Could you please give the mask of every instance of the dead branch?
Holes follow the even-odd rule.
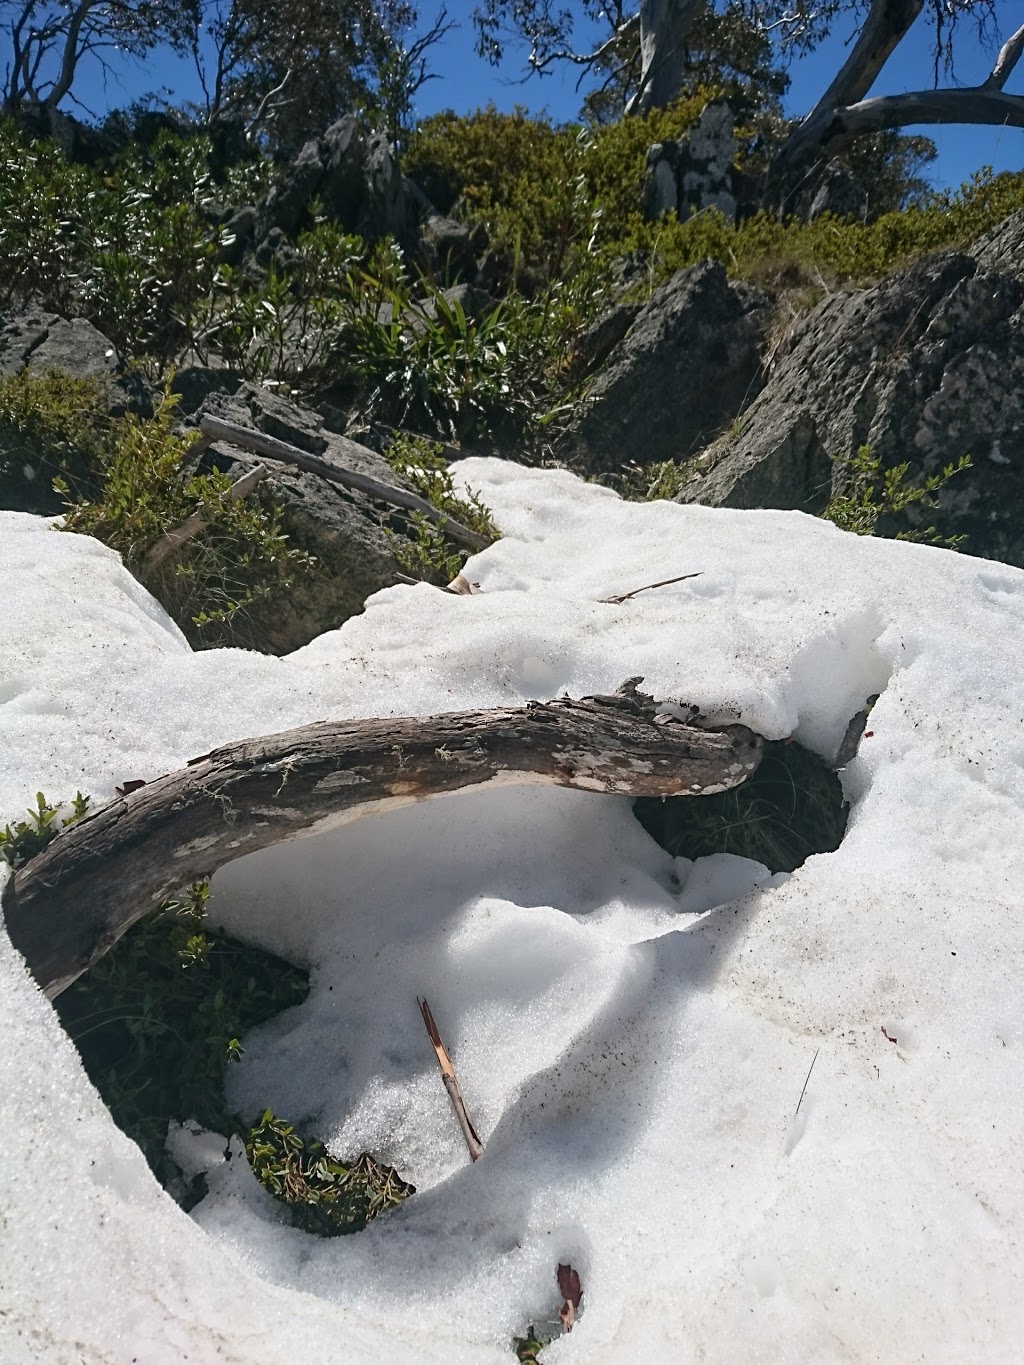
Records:
[[[418,1002],[427,1032],[435,1051],[443,1082],[452,1104],[469,1151],[471,1161],[475,1162],[482,1155],[483,1145],[469,1117],[454,1067],[442,1041],[427,1000],[423,999]]]
[[[702,571],[697,571],[642,586],[623,594],[615,595],[600,600],[604,603],[613,604],[621,604],[643,592],[678,583],[702,575]]]
[[[150,548],[141,569],[145,576],[152,574],[164,560],[188,541],[208,528],[217,516],[218,508],[215,504],[205,504],[179,525],[166,533]],[[226,492],[226,497],[232,502],[249,495],[270,472],[262,463],[233,483]]]
[[[41,986],[53,997],[97,961],[130,926],[187,884],[209,877],[220,867],[245,854],[395,806],[487,783],[537,781],[589,791],[638,796],[698,795],[733,788],[758,767],[762,740],[740,725],[713,731],[695,728],[664,714],[630,679],[613,695],[529,703],[523,708],[416,717],[321,722],[274,735],[237,742],[191,760],[186,767],[123,794],[63,830],[46,849],[12,874],[1,894],[7,929]]]
[[[281,440],[212,416],[204,416],[200,422],[200,431],[216,440],[224,440],[275,460],[292,465],[347,488],[362,492],[394,506],[419,513],[442,528],[447,535],[475,550],[487,548],[491,540],[456,521],[416,495],[309,454]]]
[[[1000,50],[991,73],[982,86],[983,89],[990,89],[1002,90],[1009,76],[1015,68],[1024,50],[1024,24],[1016,32],[1009,37]]]

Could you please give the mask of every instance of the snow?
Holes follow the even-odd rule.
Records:
[[[0,665],[0,822],[17,818],[36,791],[107,799],[125,778],[153,778],[217,744],[320,719],[433,712],[608,691],[637,673],[652,694],[834,756],[853,713],[879,692],[859,754],[842,775],[852,814],[844,844],[785,878],[736,857],[673,861],[635,823],[628,799],[525,785],[467,791],[363,820],[233,862],[213,880],[212,916],[233,932],[311,968],[310,1000],[248,1035],[228,1095],[239,1110],[305,1117],[339,1156],[367,1148],[397,1165],[419,1193],[358,1236],[324,1242],[286,1227],[234,1148],[181,1128],[170,1139],[185,1161],[209,1166],[210,1195],[187,1217],[156,1184],[135,1147],[116,1130],[49,1007],[0,933],[0,1187],[0,1358],[7,1362],[380,1362],[509,1362],[511,1337],[558,1310],[555,1265],[570,1260],[584,1284],[580,1322],[543,1357],[561,1362],[1015,1361],[1024,1327],[1024,1089],[1021,1085],[1024,851],[1024,572],[922,546],[855,538],[801,514],[626,503],[567,474],[472,459],[460,471],[493,510],[505,537],[466,567],[480,594],[457,598],[420,585],[379,592],[361,615],[283,660],[230,650],[193,654],[173,624],[104,547],[20,514],[0,514],[0,570],[6,593]],[[486,1152],[471,1166],[419,1018],[416,995],[429,998]],[[601,599],[688,572],[701,575],[612,605]]]

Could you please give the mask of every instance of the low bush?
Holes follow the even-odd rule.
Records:
[[[821,516],[841,529],[860,535],[875,535],[880,524],[897,525],[906,519],[901,515],[910,507],[934,510],[938,508],[940,492],[955,475],[971,467],[970,456],[962,456],[956,463],[945,466],[938,474],[920,477],[917,483],[908,483],[909,461],[885,469],[867,446],[861,446],[853,457],[833,460],[839,491],[834,492]],[[934,545],[955,550],[962,546],[967,537],[960,535],[943,535],[933,527],[904,527],[893,531],[892,538]]]
[[[385,450],[385,457],[394,469],[432,506],[480,534],[497,540],[499,533],[487,509],[471,489],[463,497],[456,494],[453,478],[440,446],[425,439],[402,435]],[[444,533],[444,527],[415,512],[410,518],[411,536],[392,535],[392,548],[397,561],[411,576],[444,585],[456,577],[469,555],[469,550]]]
[[[93,535],[121,553],[127,566],[161,602],[195,646],[244,641],[246,607],[285,590],[313,565],[309,554],[291,548],[280,528],[280,512],[257,495],[233,501],[228,476],[217,471],[200,476],[183,473],[192,439],[175,431],[175,397],[165,390],[151,419],[132,414],[110,417],[105,380],[74,380],[62,375],[36,376],[23,372],[0,380],[0,446],[5,452],[0,477],[10,476],[22,463],[32,463],[44,483],[48,475],[65,503],[63,530]],[[155,567],[148,556],[156,542],[202,508],[207,527]]]

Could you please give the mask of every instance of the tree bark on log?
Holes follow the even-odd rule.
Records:
[[[191,882],[203,880],[230,861],[297,836],[316,833],[367,814],[470,787],[537,782],[637,797],[711,794],[737,786],[755,770],[761,758],[761,740],[742,725],[714,731],[689,726],[636,689],[634,678],[612,695],[526,704],[526,708],[312,724],[278,734],[234,743],[190,761],[186,767],[135,789],[70,824],[43,851],[10,876],[1,899],[7,930],[42,988],[54,997],[99,959],[131,925]]]

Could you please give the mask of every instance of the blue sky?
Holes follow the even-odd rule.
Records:
[[[490,102],[505,111],[520,103],[535,112],[545,111],[556,121],[569,121],[577,115],[581,99],[575,88],[576,72],[563,71],[522,82],[514,54],[499,71],[477,56],[471,18],[475,0],[447,0],[448,15],[458,26],[431,50],[431,66],[439,75],[422,88],[415,104],[420,117],[445,108],[467,113]],[[938,144],[939,156],[930,173],[937,187],[958,185],[984,164],[999,170],[1024,169],[1024,129],[977,127],[921,128]],[[144,63],[124,62],[115,80],[103,80],[99,71],[83,72],[77,94],[95,113],[122,105],[156,88],[167,87],[179,101],[198,95],[195,73],[190,64],[158,51]],[[854,24],[838,25],[827,42],[791,68],[792,83],[786,102],[790,114],[805,112],[822,91],[841,62]],[[934,80],[930,45],[934,32],[922,17],[886,66],[872,93],[881,94],[930,87]],[[995,52],[982,49],[968,23],[963,25],[954,78],[960,85],[980,82],[990,70]],[[996,0],[995,11],[1004,37],[1021,20],[1020,0]],[[1024,92],[1024,61],[1009,83],[1010,92]],[[424,2],[424,18],[431,19],[436,10]]]

